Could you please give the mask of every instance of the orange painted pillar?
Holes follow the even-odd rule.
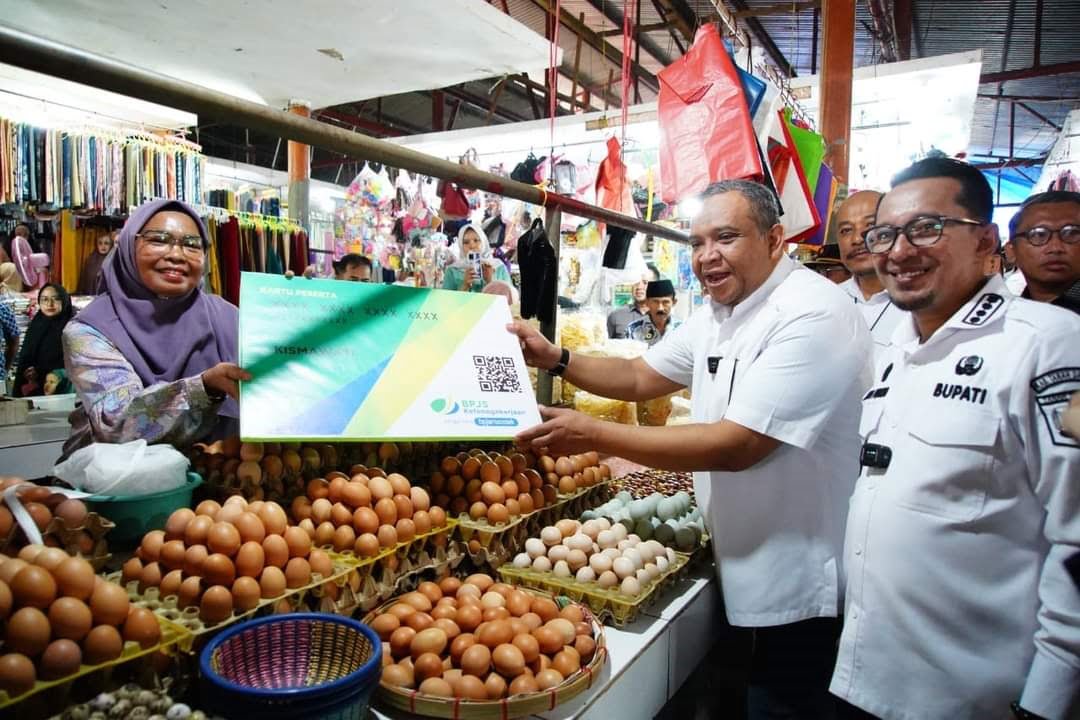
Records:
[[[856,0],[823,0],[823,23],[824,27],[822,71],[820,81],[820,130],[827,144],[825,160],[840,183],[846,184],[848,179],[851,119],[855,21]]]
[[[288,188],[288,216],[305,228],[309,228],[310,186],[311,165],[309,145],[290,140],[287,144],[288,172],[289,183]],[[307,118],[311,116],[311,107],[309,103],[297,100],[290,100],[288,112]]]

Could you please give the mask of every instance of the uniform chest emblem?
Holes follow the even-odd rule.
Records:
[[[963,357],[959,360],[955,368],[956,375],[976,375],[983,366],[983,360],[980,356],[974,355]]]
[[[1000,309],[1004,304],[1004,299],[1001,295],[994,293],[984,293],[976,302],[972,308],[962,320],[963,323],[974,326],[981,326],[991,319]]]

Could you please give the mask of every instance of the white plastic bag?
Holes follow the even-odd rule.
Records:
[[[142,439],[120,444],[96,443],[81,449],[53,469],[53,474],[74,487],[96,495],[146,495],[177,488],[185,483],[189,460],[172,446],[163,444],[150,445]]]

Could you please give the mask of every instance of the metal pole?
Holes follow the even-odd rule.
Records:
[[[545,225],[549,241],[555,251],[555,268],[559,268],[559,259],[561,248],[561,229],[562,213],[558,207],[549,207],[546,212]],[[551,405],[553,400],[553,377],[543,370],[538,370],[537,381],[537,402],[544,405]],[[553,320],[549,322],[541,322],[540,331],[551,342],[555,343],[557,321]],[[550,309],[551,317],[557,318],[558,281],[556,278],[556,291],[553,305]]]
[[[182,109],[203,116],[246,126],[272,136],[307,144],[354,158],[383,164],[549,208],[558,207],[569,214],[684,243],[689,240],[682,232],[578,201],[567,196],[546,192],[536,187],[339,128],[255,103],[47,40],[29,36],[7,27],[0,27],[0,62],[66,79],[86,85]]]

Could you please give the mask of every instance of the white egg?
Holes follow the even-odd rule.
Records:
[[[588,558],[583,550],[575,549],[569,552],[566,560],[571,569],[576,572],[579,569],[588,565]]]
[[[599,545],[595,542],[593,542],[591,546],[591,551],[586,551],[592,554],[599,553],[600,549]]]
[[[600,553],[592,555],[589,559],[589,565],[598,575],[611,569],[612,561],[607,555]]]
[[[652,550],[654,557],[666,556],[666,549],[663,544],[656,540],[651,540],[646,542]]]
[[[595,572],[589,566],[585,566],[578,569],[575,579],[579,582],[593,582],[596,578]]]
[[[673,548],[665,548],[667,557],[670,563],[674,563],[676,558],[676,554]]]
[[[597,525],[601,531],[610,529],[611,525],[610,521],[604,517],[598,517],[595,521]]]
[[[643,542],[635,548],[645,563],[649,563],[653,561],[655,557],[655,552],[651,544],[647,542]]]
[[[535,571],[546,572],[551,571],[552,567],[551,561],[545,556],[541,556],[534,559],[532,566]]]
[[[636,570],[634,577],[643,585],[647,584],[650,578],[648,572],[644,568]]]
[[[592,540],[595,540],[601,530],[599,523],[595,520],[587,520],[582,527],[582,532]]]
[[[532,563],[532,558],[525,552],[523,552],[514,557],[513,563],[514,567],[521,568],[528,568]]]
[[[622,581],[620,588],[620,593],[630,596],[635,596],[639,594],[641,590],[640,583],[635,576],[627,576]]]
[[[563,578],[567,578],[571,577],[571,572],[568,563],[564,560],[560,560],[554,564],[553,572],[556,577]]]
[[[660,556],[655,559],[655,564],[660,574],[667,572],[669,568],[669,563],[666,556]]]
[[[631,547],[623,551],[623,557],[629,559],[633,564],[636,571],[642,568],[644,564],[643,558],[636,548]]]
[[[618,523],[612,526],[612,532],[614,532],[616,536],[616,542],[618,542],[627,539],[629,533],[625,525]]]
[[[602,549],[614,548],[618,543],[618,539],[614,530],[603,530],[598,534],[597,541],[598,546]]]
[[[612,547],[604,550],[599,553],[609,558],[613,562],[615,558],[621,557],[622,553],[616,548]]]
[[[569,550],[567,546],[561,544],[557,544],[548,549],[547,556],[553,563],[557,563],[559,561],[566,560]]]
[[[542,529],[540,536],[545,545],[550,547],[561,543],[563,536],[559,529],[553,526],[549,526]]]
[[[643,570],[647,575],[648,581],[651,581],[659,577],[660,573],[657,565],[653,563],[649,563],[644,566]]]
[[[616,547],[621,553],[630,548],[634,546],[629,540],[625,539],[617,543]]]
[[[636,570],[633,563],[630,559],[624,557],[616,558],[611,566],[617,576],[620,580],[634,574]]]
[[[585,551],[591,549],[593,543],[591,538],[583,533],[578,533],[566,539],[565,544],[569,549]]]
[[[534,559],[545,554],[546,552],[546,547],[542,540],[538,538],[528,538],[525,543],[525,550],[529,557]]]
[[[598,580],[598,584],[603,588],[610,588],[618,584],[618,578],[614,572],[609,570],[599,575]]]
[[[636,534],[632,533],[627,536],[627,541],[631,543],[632,546],[636,546],[642,542],[641,538]]]

